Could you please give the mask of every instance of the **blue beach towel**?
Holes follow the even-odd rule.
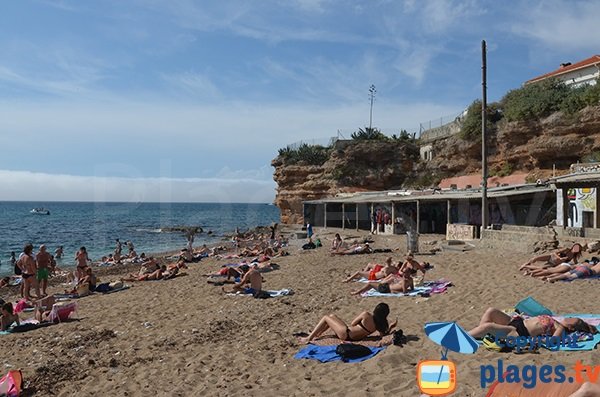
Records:
[[[311,359],[319,361],[323,363],[337,361],[342,361],[342,357],[336,353],[337,345],[327,346],[319,346],[311,344],[301,349],[294,357],[296,359]],[[347,360],[346,362],[353,363],[364,361],[373,357],[381,351],[384,350],[384,347],[369,347],[372,352],[371,354],[360,358]]]

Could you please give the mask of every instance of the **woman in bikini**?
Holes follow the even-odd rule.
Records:
[[[381,293],[406,293],[414,290],[413,270],[410,268],[405,268],[405,269],[397,273],[390,274],[377,282],[367,282],[363,288],[351,292],[352,295],[359,295],[372,289],[374,289]]]
[[[564,262],[569,262],[573,260],[575,263],[582,253],[582,245],[576,242],[571,248],[564,248],[553,253],[539,256],[533,258],[524,264],[518,269],[521,271],[531,271],[557,266]],[[545,262],[545,266],[534,266],[535,262]]]
[[[394,274],[398,272],[398,268],[392,264],[392,257],[388,257],[385,266],[373,263],[369,263],[366,268],[362,271],[356,272],[347,278],[344,282],[348,282],[359,279],[363,278],[367,278],[369,280],[377,280],[382,279],[391,274]]]
[[[389,306],[384,303],[380,303],[375,308],[373,313],[363,312],[359,315],[348,325],[336,315],[332,314],[324,316],[310,334],[306,337],[299,340],[305,344],[310,343],[313,339],[321,335],[330,328],[340,340],[347,341],[360,341],[375,332],[378,331],[381,336],[389,334],[392,329],[397,326],[397,320],[390,325],[388,324]]]
[[[482,317],[478,326],[468,332],[475,338],[481,338],[489,333],[496,335],[533,337],[540,336],[559,336],[564,333],[571,333],[576,331],[594,334],[598,333],[598,329],[579,318],[566,318],[561,322],[556,321],[553,317],[546,315],[542,315],[531,317],[526,319],[520,316],[511,316],[495,308],[488,308]]]
[[[344,247],[344,243],[339,233],[336,233],[335,236],[334,240],[332,241],[332,245],[330,251],[335,252],[336,252],[343,249]]]
[[[80,280],[85,277],[86,273],[86,269],[88,265],[89,258],[85,247],[82,246],[77,252],[75,258],[77,263],[76,272],[76,276],[78,280]]]

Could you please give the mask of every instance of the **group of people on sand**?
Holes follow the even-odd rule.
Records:
[[[520,267],[519,270],[524,272],[524,274],[550,282],[565,280],[569,281],[583,278],[587,278],[600,275],[600,259],[596,256],[578,263],[583,253],[583,248],[581,244],[575,243],[569,248],[560,249],[552,253],[534,257]]]
[[[160,265],[158,261],[153,257],[149,257],[147,261],[143,262],[138,273],[131,273],[126,277],[122,278],[121,281],[132,281],[130,282],[157,280],[175,278],[179,273],[179,269],[187,269],[186,261],[181,258],[176,262],[165,265]]]
[[[47,250],[46,245],[42,244],[39,248],[38,252],[34,254],[34,248],[32,244],[25,244],[23,251],[15,262],[15,274],[20,275],[22,279],[21,288],[20,292],[22,297],[27,299],[31,299],[31,292],[33,288],[36,293],[35,297],[39,298],[43,296],[47,296],[47,291],[48,281],[50,274],[56,271],[56,262],[51,254]]]
[[[424,276],[430,265],[427,262],[421,263],[416,260],[410,250],[405,257],[405,260],[394,264],[392,256],[387,258],[385,264],[370,263],[360,271],[358,271],[348,277],[344,282],[348,282],[364,278],[368,280],[363,287],[351,293],[355,295],[359,295],[373,289],[381,293],[406,293],[414,290],[414,276],[420,271]]]

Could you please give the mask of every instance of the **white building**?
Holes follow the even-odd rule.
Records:
[[[576,87],[587,85],[592,85],[596,84],[596,80],[600,77],[600,55],[594,55],[594,56],[574,64],[568,63],[563,63],[560,68],[554,71],[534,78],[525,82],[525,85],[538,82],[549,78],[554,77],[564,82],[567,86]]]

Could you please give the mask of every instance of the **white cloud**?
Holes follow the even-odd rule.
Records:
[[[92,201],[103,202],[107,201],[130,202],[273,202],[275,182],[266,180],[218,178],[172,178],[168,177],[150,178],[120,178],[97,176],[83,176],[50,174],[21,171],[0,170],[0,180],[2,180],[2,189],[0,193],[0,200],[51,201]]]
[[[193,94],[195,97],[210,100],[221,97],[222,95],[219,89],[207,75],[198,73],[188,72],[176,74],[163,74],[162,77],[172,88],[176,88],[190,94]]]
[[[600,47],[600,2],[595,0],[589,1],[571,1],[567,2],[551,0],[538,2],[534,7],[529,2],[526,7],[518,7],[515,11],[515,21],[511,28],[512,32],[525,37],[535,39],[546,47],[556,50],[587,50],[597,52]]]

